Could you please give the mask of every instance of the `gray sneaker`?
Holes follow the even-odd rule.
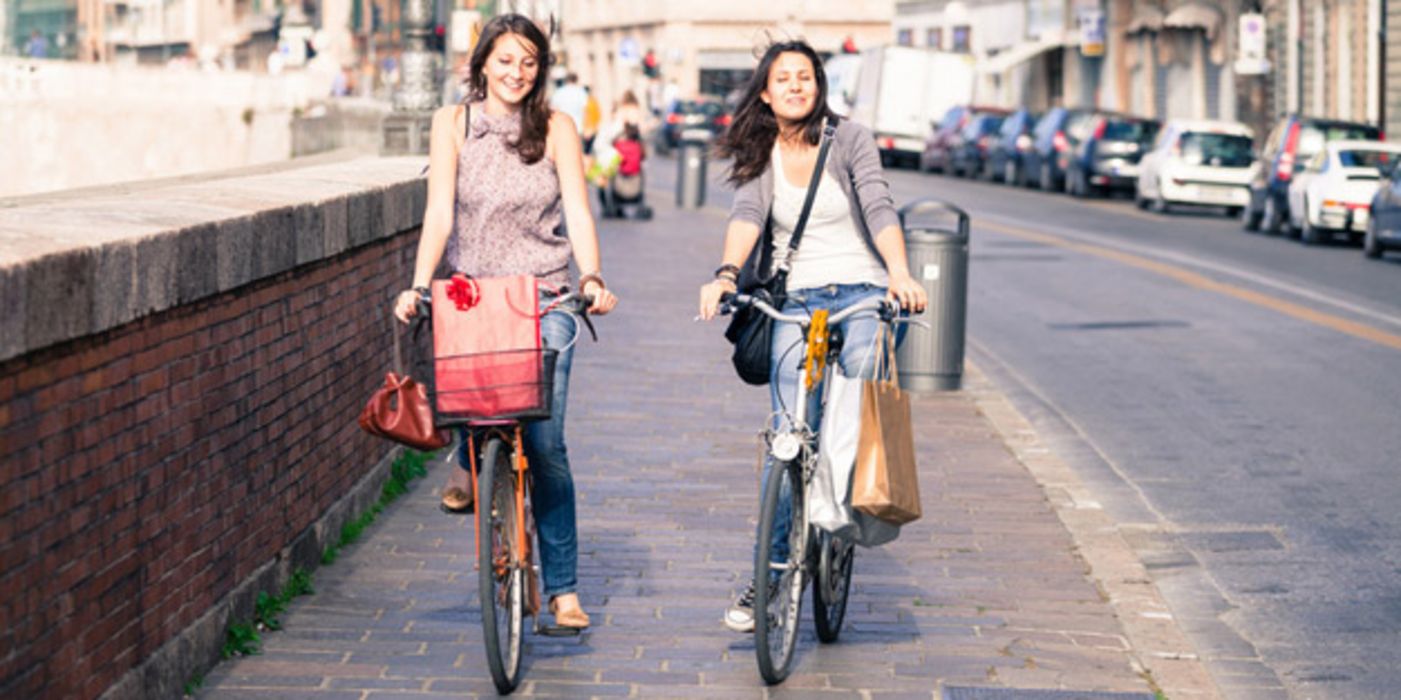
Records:
[[[756,593],[753,581],[751,581],[745,590],[726,610],[723,617],[723,623],[730,630],[743,633],[752,633],[754,628],[754,613],[753,609]]]

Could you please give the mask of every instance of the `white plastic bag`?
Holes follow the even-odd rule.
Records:
[[[850,489],[860,431],[860,406],[863,383],[862,379],[846,377],[835,365],[828,372],[828,395],[819,432],[819,460],[809,485],[806,501],[809,521],[817,527],[866,547],[873,547],[895,540],[899,533],[899,527],[850,508]]]

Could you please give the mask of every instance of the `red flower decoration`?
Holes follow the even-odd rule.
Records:
[[[449,282],[446,292],[448,298],[455,303],[457,310],[466,311],[477,305],[480,300],[480,293],[479,286],[475,280],[459,273],[452,276]]]

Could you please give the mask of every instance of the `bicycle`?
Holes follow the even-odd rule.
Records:
[[[746,307],[756,308],[776,322],[799,324],[807,343],[799,368],[802,385],[795,408],[775,430],[772,421],[763,433],[772,462],[761,505],[754,573],[755,590],[754,621],[756,656],[761,676],[767,684],[781,683],[790,673],[795,648],[804,590],[811,579],[814,599],[813,614],[818,640],[828,644],[838,640],[844,617],[855,558],[854,545],[808,523],[805,502],[808,485],[818,464],[818,431],[807,423],[807,406],[815,394],[825,406],[827,383],[823,382],[825,370],[840,357],[844,338],[833,330],[840,323],[861,313],[874,313],[883,323],[892,324],[897,320],[898,307],[881,298],[859,302],[834,313],[822,308],[805,315],[784,314],[762,299],[745,294],[723,294],[721,313],[730,313]],[[791,498],[787,561],[771,563],[772,539],[784,493]]]
[[[567,631],[562,628],[543,628],[540,622],[539,566],[535,563],[535,526],[529,503],[528,463],[524,451],[524,418],[458,420],[438,427],[465,427],[476,522],[474,537],[475,564],[478,573],[484,643],[489,670],[499,694],[511,694],[521,681],[525,617],[533,618],[532,632],[554,636],[577,635],[579,630]],[[576,292],[560,296],[549,308],[562,308],[594,333],[586,311],[592,299]],[[548,402],[556,350],[540,350],[542,389]],[[450,454],[456,459],[458,443],[455,439]],[[425,308],[420,307],[421,318],[429,317]]]

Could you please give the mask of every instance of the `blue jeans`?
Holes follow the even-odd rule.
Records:
[[[524,427],[524,443],[531,479],[531,508],[536,523],[538,546],[542,571],[544,595],[553,596],[575,592],[577,585],[577,533],[574,486],[564,436],[564,430],[569,378],[572,364],[573,344],[578,328],[577,320],[565,311],[554,310],[541,318],[541,338],[545,347],[559,350],[554,369],[550,419],[527,422]],[[469,462],[464,438],[458,463],[465,468]],[[542,296],[541,309],[553,300]]]
[[[772,338],[772,363],[770,389],[772,409],[775,413],[773,426],[775,430],[784,428],[784,412],[793,413],[802,394],[800,366],[806,351],[806,340],[798,324],[776,323]],[[838,363],[845,376],[869,378],[873,376],[876,361],[870,354],[881,323],[875,315],[862,313],[836,324],[844,339]],[[873,298],[886,296],[886,288],[868,284],[842,285],[790,291],[782,312],[792,314],[801,314],[822,309],[834,313],[851,305]],[[771,562],[786,562],[789,551],[788,534],[792,505],[791,483],[784,481],[785,488],[780,494],[771,543]],[[815,432],[822,419],[822,386],[809,399],[805,421]],[[767,488],[773,459],[766,455],[761,478],[761,500]]]

